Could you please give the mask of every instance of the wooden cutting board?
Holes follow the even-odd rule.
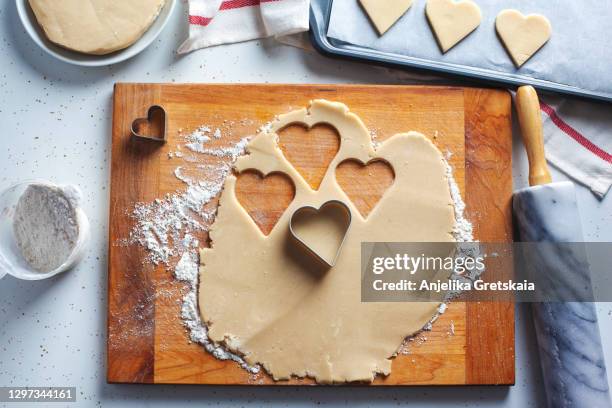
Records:
[[[511,207],[512,182],[511,147],[511,103],[508,93],[500,90],[440,87],[331,85],[198,85],[117,84],[114,91],[109,252],[108,341],[107,381],[115,383],[249,384],[274,384],[267,374],[252,376],[233,362],[216,360],[199,345],[191,343],[179,317],[181,301],[187,285],[177,281],[165,267],[143,263],[146,254],[141,247],[119,245],[128,236],[134,220],[128,215],[136,202],[148,202],[186,187],[172,173],[177,164],[167,156],[182,141],[180,131],[185,134],[204,124],[222,128],[228,120],[234,123],[231,134],[224,136],[236,141],[253,133],[277,114],[306,106],[313,99],[321,98],[346,103],[382,141],[394,134],[414,130],[425,134],[444,152],[451,151],[450,161],[467,204],[467,216],[475,226],[475,238],[484,242],[508,242],[512,240]],[[374,385],[514,384],[514,306],[510,303],[452,303],[430,330],[409,342],[408,353],[394,358],[392,375],[375,380]],[[241,177],[239,196],[247,210],[258,213],[260,227],[273,222],[276,198],[286,196],[288,188],[279,182],[263,200],[248,200],[262,193],[258,177]],[[130,128],[134,119],[145,116],[150,105],[162,105],[167,113],[168,143],[164,146],[130,140]],[[359,187],[367,205],[368,183],[359,182],[359,172],[348,171],[338,175],[339,181]],[[285,149],[299,150],[318,138],[286,136]],[[313,384],[310,380],[295,379],[278,384]],[[199,236],[201,244],[207,242],[206,233]]]

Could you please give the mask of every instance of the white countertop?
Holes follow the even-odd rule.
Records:
[[[274,388],[107,385],[105,379],[107,252],[111,118],[111,99],[114,82],[230,82],[325,83],[398,83],[398,74],[361,64],[333,60],[268,40],[214,48],[179,57],[174,52],[186,34],[181,3],[164,33],[149,49],[133,59],[115,66],[95,69],[74,67],[57,61],[46,55],[27,36],[18,21],[14,2],[4,0],[0,6],[0,182],[0,190],[17,181],[36,177],[80,185],[85,195],[84,208],[90,218],[93,238],[85,259],[76,269],[47,281],[25,283],[8,276],[0,282],[0,386],[77,386],[77,403],[69,406],[199,406],[212,405],[265,406],[308,405],[314,403],[358,406],[411,404],[415,406],[541,406],[543,396],[533,330],[527,307],[517,305],[516,360],[516,387],[502,387],[326,388]],[[586,241],[612,241],[612,196],[599,202],[586,188],[578,187]],[[608,369],[612,368],[612,304],[601,303],[598,310]],[[514,171],[516,188],[526,185],[525,159],[520,143],[515,140]],[[555,180],[567,179],[555,170]]]

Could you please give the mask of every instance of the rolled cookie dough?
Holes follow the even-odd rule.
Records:
[[[88,54],[102,55],[126,48],[134,43],[142,36],[155,20],[166,0],[28,0],[38,22],[51,42],[68,49]]]
[[[361,5],[365,10],[380,35],[383,35],[398,19],[412,6],[413,0],[360,0]]]
[[[239,158],[235,166],[238,172],[256,168],[264,175],[279,171],[289,176],[295,184],[295,198],[268,236],[264,235],[237,200],[235,193],[236,177],[231,175],[226,180],[215,221],[210,230],[211,248],[201,249],[199,304],[202,319],[208,325],[210,338],[244,357],[249,364],[260,364],[277,380],[309,376],[321,383],[356,381],[372,381],[376,374],[390,374],[392,358],[405,338],[420,330],[436,313],[440,303],[415,302],[361,303],[360,242],[369,241],[453,242],[454,208],[442,154],[425,136],[414,132],[395,135],[374,149],[370,134],[362,121],[343,104],[317,100],[310,107],[279,116],[269,130],[258,134],[248,145],[248,154]],[[289,244],[289,218],[295,210],[307,205],[317,208],[331,199],[341,200],[349,206],[353,219],[336,265],[323,273],[314,270],[313,261],[300,247]],[[318,191],[313,191],[279,149],[277,131],[292,123],[301,123],[309,127],[323,122],[334,126],[341,136],[340,150],[329,166]],[[353,158],[365,163],[377,158],[387,161],[395,170],[395,181],[365,220],[335,180],[335,168],[344,160]]]
[[[481,11],[477,4],[470,0],[463,0],[459,1],[451,0],[428,0],[426,7],[426,14],[434,33],[443,52],[446,52],[466,37],[479,26],[482,18]]]
[[[515,65],[519,68],[537,52],[542,47],[547,43],[551,36],[552,30],[551,24],[545,16],[534,14],[525,16],[516,10],[509,9],[501,11],[496,19],[496,29]]]

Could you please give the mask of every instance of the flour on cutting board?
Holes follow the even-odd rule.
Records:
[[[260,366],[250,366],[238,355],[229,352],[223,347],[209,340],[207,327],[201,321],[197,301],[198,278],[199,274],[198,248],[201,244],[195,235],[207,231],[214,220],[216,209],[213,200],[221,192],[226,177],[231,173],[233,164],[245,151],[250,138],[244,138],[230,145],[222,143],[223,137],[231,134],[232,121],[225,121],[223,129],[203,125],[183,137],[183,143],[177,145],[175,150],[167,154],[169,160],[179,159],[173,175],[186,186],[186,191],[170,194],[148,203],[137,203],[131,213],[136,223],[124,244],[138,244],[147,250],[145,261],[156,265],[163,264],[170,268],[178,261],[174,267],[175,279],[188,283],[188,290],[182,299],[181,316],[184,326],[188,329],[191,341],[200,344],[217,359],[235,361],[252,374],[260,372]],[[465,205],[453,175],[452,167],[446,161],[448,182],[455,209],[456,225],[452,235],[459,242],[469,242],[473,240],[472,225],[464,216]],[[405,341],[397,354],[408,354],[410,344],[420,344],[427,340],[426,334],[421,332]],[[433,319],[424,327],[425,331],[432,330],[432,325],[447,308],[446,304],[442,303]],[[252,124],[252,121],[240,121],[240,124]],[[376,139],[376,131],[371,136]],[[266,129],[269,124],[260,129]]]
[[[234,161],[244,153],[249,138],[244,138],[231,145],[215,143],[215,147],[210,146],[211,141],[222,140],[222,129],[203,126],[184,136],[184,143],[177,145],[177,150],[168,154],[169,159],[177,158],[193,164],[188,167],[195,168],[196,172],[190,172],[187,166],[177,165],[174,170],[174,176],[186,185],[185,192],[169,194],[150,203],[137,203],[131,214],[135,221],[135,225],[126,244],[139,244],[148,251],[145,261],[157,265],[161,263],[172,269],[171,259],[179,259],[173,271],[176,279],[188,283],[188,292],[184,295],[181,307],[181,316],[184,325],[188,329],[191,341],[200,344],[215,357],[221,360],[234,360],[253,375],[260,371],[259,366],[250,366],[240,357],[227,351],[209,340],[206,326],[201,323],[197,302],[197,287],[199,268],[197,249],[201,244],[194,235],[207,230],[214,218],[215,209],[211,202],[221,191],[225,179],[230,172]],[[208,156],[206,163],[202,163],[203,156]],[[216,158],[211,165],[211,156]],[[225,127],[229,131],[230,125]]]
[[[221,192],[224,180],[231,171],[233,162],[243,153],[250,138],[246,137],[234,144],[211,147],[206,146],[212,139],[209,135],[216,139],[221,139],[220,128],[213,131],[207,126],[203,126],[185,137],[185,143],[177,146],[177,150],[169,154],[168,159],[178,158],[197,165],[188,166],[196,169],[190,173],[186,166],[179,165],[174,168],[174,175],[188,187],[185,192],[169,194],[150,203],[137,203],[131,215],[136,219],[136,226],[132,229],[128,243],[138,243],[147,249],[147,261],[156,264],[162,263],[168,265],[171,258],[180,256],[191,249],[199,248],[199,241],[191,234],[200,231],[206,231],[214,217],[215,208],[207,205]],[[213,163],[200,163],[202,155],[219,158]]]

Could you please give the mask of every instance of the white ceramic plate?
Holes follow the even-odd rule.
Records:
[[[176,0],[167,0],[155,22],[151,26],[139,40],[127,48],[107,55],[89,55],[71,51],[58,46],[49,41],[40,27],[28,3],[28,0],[16,0],[17,11],[25,29],[36,44],[49,54],[65,62],[76,65],[85,66],[103,66],[115,64],[128,59],[136,55],[142,51],[154,41],[167,24],[176,4]]]

